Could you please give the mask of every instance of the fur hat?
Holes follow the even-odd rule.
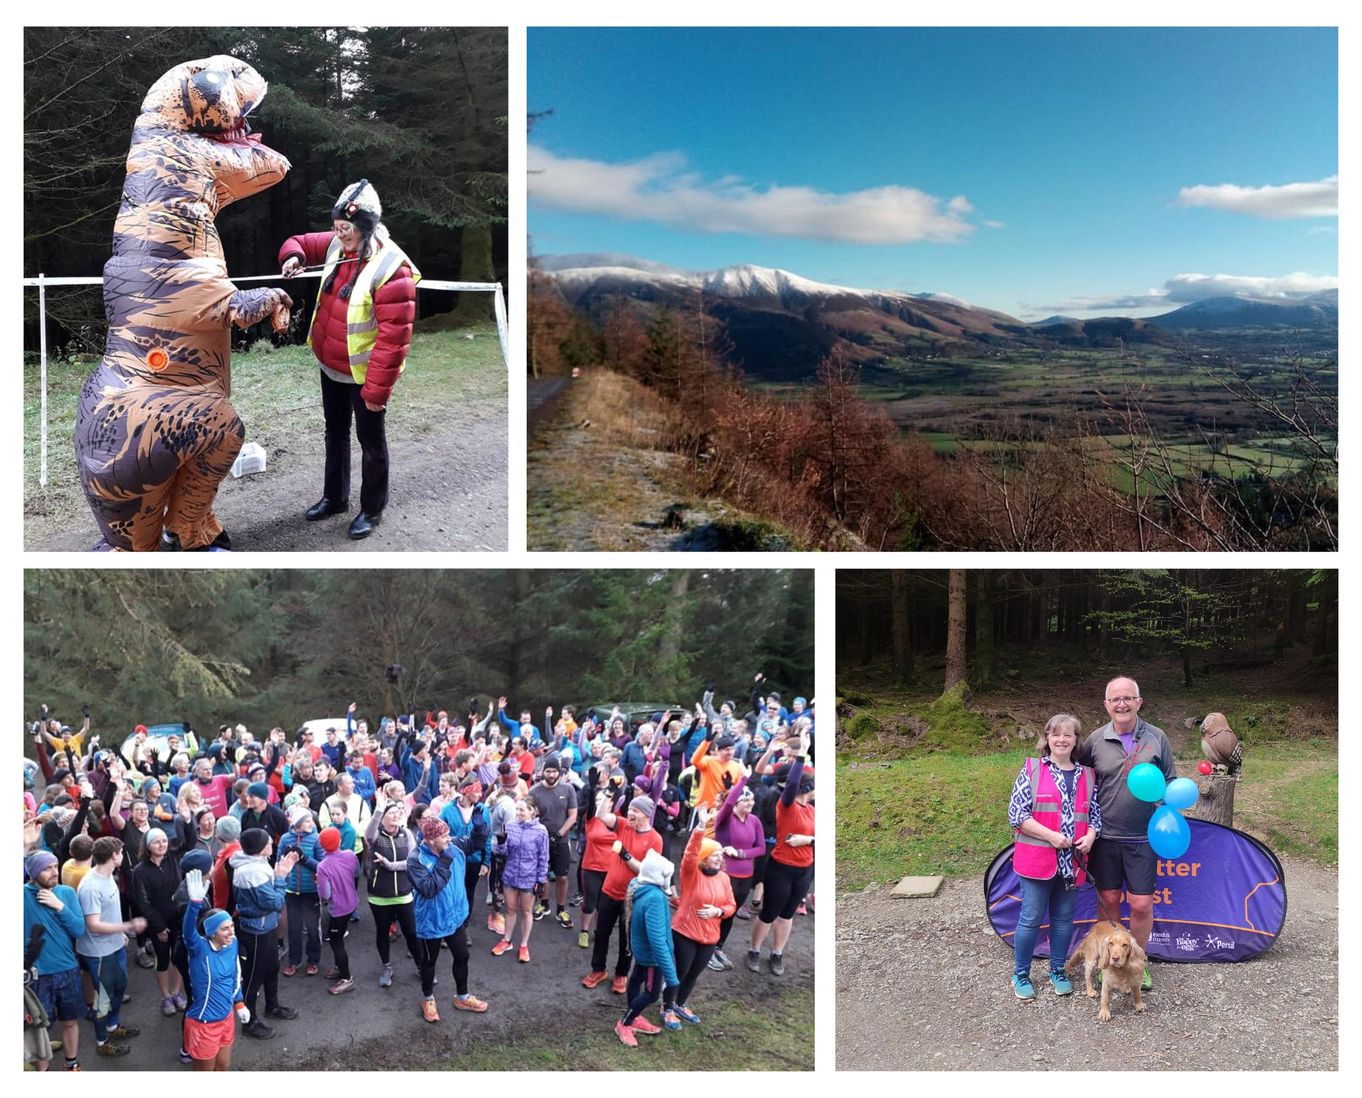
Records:
[[[673,863],[664,858],[655,850],[649,849],[640,865],[637,879],[640,885],[645,884],[652,884],[667,888],[672,878],[674,871]]]
[[[377,193],[367,179],[361,179],[356,183],[352,184],[343,189],[332,210],[332,219],[346,221],[355,226],[362,236],[367,238],[373,235],[378,226],[382,213],[382,207]]]
[[[270,836],[266,830],[259,828],[250,828],[240,833],[241,851],[249,856],[258,856],[270,842]]]
[[[319,844],[327,853],[333,853],[339,850],[341,842],[341,833],[337,828],[330,826],[322,830],[319,836]]]

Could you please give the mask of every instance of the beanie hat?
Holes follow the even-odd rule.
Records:
[[[549,755],[544,761],[542,769],[546,771],[551,769],[561,773],[561,763],[559,757],[555,755]]]
[[[716,750],[722,750],[735,747],[736,741],[733,736],[725,734],[721,736],[716,740],[715,745]]]
[[[220,909],[214,911],[206,917],[203,923],[203,931],[205,936],[210,938],[225,925],[231,922],[231,917],[229,913]]]
[[[346,221],[352,224],[364,238],[372,236],[378,225],[382,214],[382,207],[377,193],[367,179],[361,179],[356,183],[349,185],[341,192],[331,213],[332,219]]]
[[[755,794],[750,786],[744,786],[737,799],[739,802],[744,801],[755,801]]]
[[[157,826],[149,829],[146,833],[144,842],[146,846],[157,839],[169,842],[165,831]]]
[[[815,787],[815,777],[808,775],[801,778],[798,788],[798,794],[804,794],[814,791]]]
[[[268,800],[269,790],[268,785],[264,782],[254,782],[249,785],[247,790],[248,796],[264,800]]]
[[[33,880],[46,869],[58,865],[58,859],[50,851],[40,850],[29,856],[26,863],[27,875]]]
[[[140,791],[145,794],[150,789],[154,787],[159,787],[159,783],[155,777],[149,777],[140,785]]]
[[[296,788],[284,797],[283,804],[284,809],[290,809],[301,801],[301,797],[299,792]]]
[[[699,859],[703,861],[714,854],[721,852],[722,848],[720,844],[714,839],[706,837],[701,843],[699,849]]]
[[[289,814],[288,818],[290,828],[295,829],[302,823],[311,818],[311,813],[310,809],[300,804],[295,806]]]
[[[321,831],[319,838],[319,843],[324,850],[329,853],[334,853],[339,849],[341,841],[341,833],[337,828],[329,826]]]
[[[240,833],[241,850],[249,856],[259,856],[270,840],[270,836],[264,829],[256,828],[251,828]]]
[[[136,724],[134,730],[134,734],[146,734],[148,731],[148,727],[142,724]]]
[[[242,837],[241,825],[238,818],[229,815],[217,820],[215,829],[217,838],[226,843],[230,843]]]
[[[498,764],[498,774],[503,775],[510,774],[513,769],[513,765],[508,761],[503,761]]]
[[[180,860],[180,869],[183,874],[196,869],[206,875],[211,872],[213,863],[212,856],[204,849],[195,849],[186,853]]]
[[[649,797],[644,795],[640,795],[633,798],[629,804],[629,810],[632,811],[636,810],[642,812],[648,819],[651,823],[656,811],[656,806],[654,801]]]
[[[649,848],[640,864],[637,881],[641,884],[653,884],[666,888],[671,880],[674,870],[673,863],[664,858],[655,850]]]
[[[427,842],[444,835],[449,835],[449,827],[440,817],[427,814],[420,820],[420,827],[422,838]]]

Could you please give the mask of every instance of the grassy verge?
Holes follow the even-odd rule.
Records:
[[[705,1003],[701,1008],[703,1024],[651,1037],[640,1036],[638,1049],[624,1047],[613,1032],[614,1013],[590,1030],[570,1037],[534,1036],[516,1039],[514,1058],[508,1058],[504,1047],[483,1044],[443,1061],[430,1062],[430,1069],[456,1071],[503,1071],[509,1068],[532,1071],[618,1071],[769,1071],[774,1070],[811,1071],[814,1066],[813,1034],[814,996],[812,989],[800,989],[762,1001],[758,1010],[746,1002]]]
[[[1027,750],[978,756],[935,754],[883,762],[855,762],[846,756],[838,759],[837,876],[839,891],[859,890],[873,883],[884,884],[910,874],[974,875],[982,873],[998,850],[1012,841],[1005,814],[1008,795]],[[1308,740],[1267,742],[1246,749],[1245,778],[1236,792],[1235,826],[1263,839],[1277,853],[1306,857],[1331,867],[1338,864],[1338,754],[1336,741],[1314,738]],[[1190,759],[1180,762],[1180,769],[1189,773],[1194,765]]]

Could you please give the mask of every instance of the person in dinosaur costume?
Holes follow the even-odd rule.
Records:
[[[75,440],[82,487],[109,549],[151,551],[165,544],[191,550],[231,547],[211,505],[241,446],[245,428],[229,400],[231,327],[246,328],[268,318],[277,331],[287,327],[292,300],[280,289],[237,290],[229,279],[214,218],[222,207],[281,182],[291,165],[249,132],[248,115],[262,101],[268,84],[251,66],[230,56],[219,56],[180,64],[158,79],[145,98],[133,130],[126,179],[103,284],[108,333],[105,358],[84,383],[78,407]]]

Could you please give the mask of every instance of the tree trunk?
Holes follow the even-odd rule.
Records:
[[[1227,826],[1233,826],[1235,787],[1239,784],[1237,780],[1226,775],[1212,774],[1207,776],[1197,775],[1196,780],[1201,795],[1193,807],[1185,812],[1187,816]]]
[[[891,573],[892,589],[892,608],[891,617],[892,639],[892,663],[895,680],[900,683],[909,683],[913,674],[913,665],[910,626],[910,616],[911,610],[909,594],[910,584],[909,576],[904,572],[896,570]]]
[[[489,225],[468,225],[461,230],[460,269],[460,281],[489,283],[497,281],[493,263],[491,230]],[[492,295],[483,291],[472,291],[460,294],[452,316],[453,322],[460,326],[484,322],[494,317]]]
[[[686,605],[686,598],[692,573],[688,568],[674,572],[670,588],[670,597],[666,610],[667,627],[664,631],[659,646],[659,667],[669,680],[677,674],[683,633],[683,616]]]
[[[967,620],[966,571],[962,569],[951,569],[949,575],[948,619],[945,691],[966,680],[966,636]]]
[[[972,684],[977,687],[989,682],[993,674],[994,642],[994,603],[993,588],[995,572],[984,569],[976,572],[977,590],[975,613],[975,658]]]

